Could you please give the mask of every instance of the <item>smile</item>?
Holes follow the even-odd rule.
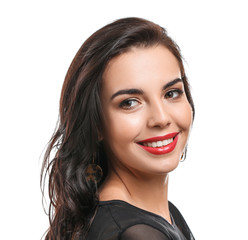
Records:
[[[167,145],[172,142],[173,142],[173,138],[169,138],[171,139],[161,141],[153,142],[141,143],[142,145],[155,148],[156,147],[162,147]]]
[[[178,136],[179,132],[174,132],[176,133],[171,133],[164,136],[151,138],[138,142],[139,146],[141,147],[148,152],[157,155],[166,154],[172,152],[176,146],[178,140]]]

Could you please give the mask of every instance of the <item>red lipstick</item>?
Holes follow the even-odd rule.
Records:
[[[148,152],[156,155],[160,155],[169,153],[173,151],[176,146],[178,140],[178,136],[179,132],[173,132],[175,133],[171,133],[164,136],[160,136],[147,139],[146,139],[142,141],[138,142],[139,146],[141,147]],[[173,138],[173,141],[170,143],[164,146],[158,147],[151,147],[142,145],[143,143],[154,142],[165,140]]]

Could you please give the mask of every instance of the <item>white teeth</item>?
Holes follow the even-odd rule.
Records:
[[[155,147],[153,148],[157,147],[157,142],[152,142],[152,147]]]
[[[163,145],[162,141],[158,141],[157,144],[158,147],[161,147]]]
[[[173,141],[172,137],[171,139],[163,140],[163,145],[167,145]]]
[[[154,142],[148,142],[142,144],[145,146],[152,147],[154,147],[152,148],[165,146],[171,143],[172,141],[173,143],[173,138],[171,138],[166,140]]]

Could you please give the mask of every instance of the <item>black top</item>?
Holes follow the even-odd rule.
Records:
[[[195,240],[188,226],[180,212],[173,204],[169,202],[169,207],[172,224],[160,216],[151,212],[141,209],[121,200],[113,200],[109,201],[100,201],[97,212],[90,229],[87,240]]]

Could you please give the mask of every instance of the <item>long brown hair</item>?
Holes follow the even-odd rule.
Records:
[[[54,240],[85,239],[97,208],[98,198],[98,188],[104,180],[107,174],[107,161],[103,146],[98,140],[98,133],[101,132],[102,124],[102,113],[100,97],[102,78],[103,73],[109,61],[118,55],[128,51],[132,47],[148,47],[160,44],[164,46],[171,51],[178,61],[187,98],[191,106],[194,114],[194,106],[184,69],[183,62],[179,47],[167,34],[166,30],[158,25],[146,20],[138,18],[124,18],[107,25],[96,32],[86,40],[77,53],[72,62],[66,75],[61,94],[60,105],[60,114],[57,127],[50,141],[44,156],[41,174],[41,186],[44,186],[44,182],[47,176],[49,181],[48,187],[50,202],[49,212],[50,226],[46,234],[45,240]],[[103,168],[103,178],[99,183],[91,184],[87,181],[85,171],[86,167],[94,160]],[[55,152],[54,157],[51,159],[52,152]]]

